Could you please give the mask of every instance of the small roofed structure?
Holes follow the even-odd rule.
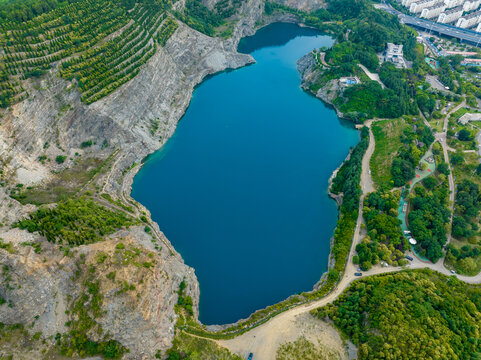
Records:
[[[341,86],[346,87],[353,85],[359,84],[361,83],[360,79],[356,76],[352,77],[341,77],[339,80]]]

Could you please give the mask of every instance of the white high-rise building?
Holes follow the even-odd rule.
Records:
[[[463,8],[464,12],[467,12],[478,9],[481,4],[481,0],[466,0],[463,4]]]
[[[410,12],[415,13],[421,13],[423,9],[433,6],[437,1],[438,0],[421,0],[421,1],[414,3],[411,4],[410,8]]]
[[[465,0],[444,0],[446,7],[449,9],[462,5],[464,5],[463,4]]]
[[[410,7],[413,2],[417,2],[421,0],[402,0],[402,5],[406,7],[406,8],[410,8]]]
[[[430,19],[438,17],[446,8],[446,6],[443,1],[437,3],[430,7],[426,8],[423,9],[420,16],[422,18]]]
[[[437,22],[446,24],[451,23],[458,20],[462,15],[464,11],[462,6],[458,6],[458,7],[451,9],[445,11],[440,14],[438,19]]]
[[[465,28],[469,28],[475,26],[481,22],[481,11],[477,11],[475,12],[470,14],[462,17],[458,19],[456,23],[456,27]]]

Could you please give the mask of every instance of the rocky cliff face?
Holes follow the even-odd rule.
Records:
[[[314,11],[319,9],[325,6],[325,2],[324,1],[316,0],[277,0],[273,2],[276,2],[286,6],[305,11]]]
[[[319,69],[316,65],[312,52],[299,59],[297,63],[298,70],[301,75],[301,86],[304,90],[308,91],[326,103],[332,105],[335,98],[337,98],[341,90],[337,79],[329,81],[323,86],[318,89],[314,86],[318,81],[321,74]],[[335,107],[338,116],[342,119],[343,114]]]
[[[161,147],[173,134],[177,124],[189,104],[194,88],[205,76],[231,68],[238,68],[254,61],[250,55],[236,53],[240,38],[253,34],[261,22],[274,22],[275,18],[263,19],[264,1],[248,0],[242,4],[232,36],[229,40],[208,37],[181,24],[166,44],[144,66],[137,76],[110,95],[88,106],[82,103],[74,84],[59,78],[56,69],[29,84],[27,99],[0,114],[0,183],[0,236],[10,249],[0,249],[0,263],[3,269],[0,296],[6,303],[0,305],[0,322],[7,324],[20,323],[31,328],[30,332],[41,332],[50,347],[56,334],[68,332],[67,322],[77,321],[79,317],[70,311],[84,292],[86,282],[98,282],[103,301],[101,312],[89,334],[95,340],[103,339],[98,329],[131,350],[124,357],[134,359],[151,359],[158,350],[163,354],[172,344],[176,319],[175,309],[179,285],[185,278],[187,294],[194,299],[194,314],[197,318],[199,290],[194,271],[186,265],[156,225],[151,222],[152,236],[141,227],[123,230],[103,242],[81,246],[67,253],[57,245],[50,244],[39,234],[9,228],[12,223],[26,216],[36,208],[32,205],[23,205],[10,197],[8,193],[31,186],[48,192],[70,183],[75,191],[92,192],[96,199],[110,205],[99,195],[103,194],[134,208],[135,216],[144,214],[149,218],[149,211],[130,198],[131,184],[143,158]],[[94,177],[85,176],[88,168],[80,166],[85,159],[93,159],[104,164]],[[314,0],[285,2],[301,9],[314,9],[321,4]],[[119,241],[136,254],[137,259],[126,261],[117,248]],[[42,253],[35,253],[31,243],[42,243]],[[53,161],[58,156],[65,156],[65,162]],[[92,146],[86,147],[81,143],[92,140]],[[293,21],[292,15],[283,20]],[[113,272],[115,279],[106,276]],[[99,263],[99,256],[106,258]]]
[[[12,252],[0,251],[0,260],[2,264],[0,295],[6,302],[0,309],[0,319],[7,324],[20,323],[26,325],[30,333],[41,332],[50,345],[54,345],[52,339],[57,333],[67,333],[73,326],[66,327],[67,322],[82,323],[76,307],[84,294],[89,294],[88,284],[98,284],[101,301],[100,316],[95,316],[89,299],[82,305],[96,325],[79,324],[87,327],[89,336],[92,340],[101,341],[106,334],[131,350],[125,358],[152,359],[158,350],[164,350],[171,346],[176,318],[173,309],[176,303],[179,283],[184,280],[189,285],[187,292],[197,299],[199,291],[193,270],[189,269],[166,249],[160,252],[155,250],[151,237],[140,226],[127,231],[121,231],[105,241],[76,248],[66,255],[58,245],[43,243],[41,252],[36,253],[31,246],[25,246],[25,241],[34,242],[36,236],[16,229],[2,234],[5,241],[13,245]]]

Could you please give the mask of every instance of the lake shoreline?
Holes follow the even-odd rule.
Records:
[[[332,253],[333,239],[331,236],[330,241],[328,260],[328,267],[327,272],[324,272],[321,276],[317,283],[314,284],[312,288],[315,289],[321,284],[327,273],[332,266]],[[200,84],[196,86],[197,89],[200,85],[204,84],[214,76],[212,75],[207,75]],[[223,73],[227,73],[232,71],[228,70],[225,70],[227,71],[222,71],[215,74],[215,75],[219,75]],[[145,158],[143,162],[143,166],[147,161],[148,163],[148,158]],[[146,204],[144,206],[152,211],[151,207]],[[337,211],[338,215],[335,217],[338,218],[339,214],[339,206],[337,206]],[[134,171],[138,170],[141,166],[136,166],[134,170]],[[137,200],[142,203],[142,204],[146,202],[139,199]],[[184,251],[182,251],[182,255],[185,259]],[[329,185],[328,188],[328,194],[331,195],[329,189]],[[241,320],[240,320],[233,324],[235,324],[243,321]],[[178,130],[177,128],[175,135],[179,134],[178,133]],[[332,180],[333,177],[331,173],[330,179]],[[191,103],[188,108],[189,110],[192,104],[192,103]],[[176,245],[176,249],[179,247],[177,243]],[[231,326],[231,324],[228,324],[227,327]],[[264,29],[265,26],[260,27]],[[334,230],[336,226],[337,225],[334,225]],[[337,205],[339,205],[339,202],[337,202]],[[195,269],[198,266],[194,266]],[[200,323],[198,319],[196,320]],[[334,174],[336,171],[335,169]],[[292,23],[294,22],[289,22]],[[187,113],[188,109],[186,112]],[[342,161],[341,164],[342,166]]]

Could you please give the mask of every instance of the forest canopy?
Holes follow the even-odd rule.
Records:
[[[453,277],[448,277],[429,270],[407,271],[370,277],[354,282],[335,302],[312,312],[320,318],[329,317],[335,324],[358,348],[358,360],[377,359],[408,359],[413,360],[438,359],[481,360],[481,344],[479,337],[481,318],[481,287],[469,285]]]

